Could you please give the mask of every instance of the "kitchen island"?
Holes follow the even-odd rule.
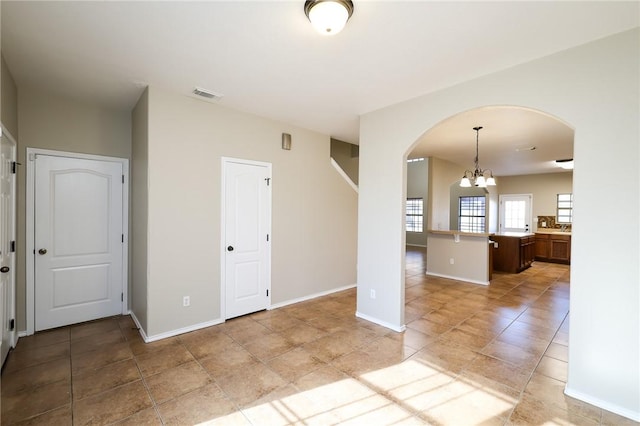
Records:
[[[492,269],[490,263],[490,239],[493,234],[489,233],[475,233],[446,230],[429,230],[427,238],[427,261],[426,274],[451,279],[485,285],[489,285]]]
[[[494,246],[493,263],[494,270],[512,273],[518,273],[530,267],[535,258],[535,234],[527,232],[502,232],[491,236],[495,242]]]

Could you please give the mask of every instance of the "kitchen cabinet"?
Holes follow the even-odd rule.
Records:
[[[491,237],[492,240],[498,243],[498,247],[494,248],[493,259],[493,264],[494,270],[512,273],[518,273],[530,267],[536,255],[535,243],[535,238],[534,234],[522,233],[501,233]]]
[[[566,233],[558,233],[551,232],[549,233],[535,233],[535,260],[557,263],[570,264],[571,242],[571,235]]]

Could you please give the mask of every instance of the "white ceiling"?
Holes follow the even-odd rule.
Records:
[[[638,26],[640,2],[585,1],[511,2],[355,1],[355,11],[344,31],[334,37],[323,37],[314,32],[303,12],[304,1],[105,2],[15,2],[2,0],[2,52],[18,86],[29,85],[130,111],[148,83],[188,95],[196,85],[225,95],[218,104],[317,131],[348,142],[358,143],[360,115],[383,107]],[[452,119],[427,137],[438,137],[439,144],[428,143],[434,154],[472,167],[475,135],[471,127],[485,125],[480,137],[481,167],[488,168],[491,144],[506,140],[511,144],[527,143],[561,145],[573,139],[554,122],[524,111],[512,111],[519,119],[511,122],[492,117],[492,113],[505,111],[486,110]],[[514,166],[495,165],[501,174],[513,174],[520,158],[509,151]],[[572,146],[553,155],[571,156]]]

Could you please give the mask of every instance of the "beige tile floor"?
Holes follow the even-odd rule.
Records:
[[[313,300],[232,320],[224,324],[145,345],[129,316],[118,317],[52,330],[21,339],[8,359],[1,376],[2,424],[82,425],[87,424],[130,424],[328,425],[335,424],[372,425],[428,424],[439,425],[623,425],[636,423],[563,395],[567,371],[569,288],[569,267],[537,262],[521,275],[496,274],[489,287],[424,276],[424,250],[407,249],[405,333],[395,333],[355,317],[355,289]]]

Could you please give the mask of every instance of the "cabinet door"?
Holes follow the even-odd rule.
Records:
[[[569,241],[565,240],[552,239],[550,249],[551,252],[549,256],[552,259],[556,260],[569,261],[570,250],[569,247]]]
[[[535,257],[538,259],[547,259],[549,256],[549,239],[547,235],[543,236],[535,236]]]

